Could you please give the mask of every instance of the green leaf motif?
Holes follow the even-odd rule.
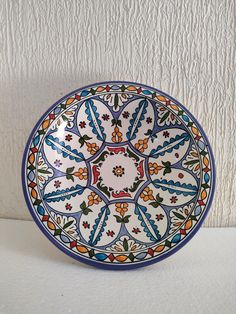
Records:
[[[51,172],[46,170],[40,169],[38,169],[38,172],[44,174],[51,174]]]
[[[59,107],[64,110],[65,108],[66,110],[66,105],[65,104],[61,104]]]
[[[81,144],[80,148],[83,147],[83,146],[85,142],[85,141],[82,136],[79,140],[80,145]]]
[[[61,234],[61,229],[56,229],[54,232],[54,236],[57,236]]]
[[[148,136],[152,134],[152,130],[150,129],[148,129],[146,133],[143,134],[147,136]]]
[[[93,257],[95,255],[94,250],[95,249],[91,249],[88,254],[89,254],[90,257]]]
[[[130,253],[128,257],[131,261],[132,262],[133,262],[135,257],[133,253]]]
[[[128,215],[124,217],[123,218],[117,215],[112,215],[116,218],[116,222],[121,223],[128,223],[129,221],[129,217],[130,219],[131,215]]]
[[[67,174],[66,177],[67,180],[72,180],[74,183],[74,179],[73,175],[69,174]]]
[[[71,174],[74,170],[75,167],[69,167],[71,168],[67,168],[66,171],[67,174]]]
[[[198,221],[197,220],[196,216],[190,215],[190,217],[188,217],[194,221]]]
[[[90,211],[91,213],[92,211],[89,207],[88,208],[85,201],[83,201],[80,206],[81,210],[82,208],[82,212],[84,215],[88,215]]]
[[[161,198],[159,194],[159,192],[156,196],[156,202],[158,202],[160,204],[163,200],[162,196]]]
[[[87,206],[86,207],[86,203],[87,202],[83,201],[80,206],[80,207],[83,211]]]
[[[81,144],[80,148],[81,146],[82,148],[85,143],[87,141],[91,139],[93,139],[87,135],[83,135],[85,136],[80,137],[79,142]]]
[[[112,123],[111,126],[117,125],[121,127],[122,127],[122,123],[121,120],[117,119],[112,119],[111,122]]]
[[[163,164],[165,168],[163,174],[164,175],[168,173],[171,173],[171,164],[168,160],[167,162],[162,162],[162,164]]]
[[[168,110],[163,116],[160,121],[160,123],[164,122],[168,117],[170,113]]]
[[[82,211],[84,215],[88,215],[90,211],[91,213],[92,211],[89,207],[85,207],[87,208],[83,209],[83,211]]]
[[[118,108],[119,100],[118,95],[116,92],[114,99],[114,106],[116,110]]]
[[[90,91],[92,95],[95,95],[95,91],[96,92],[92,87],[90,90]]]
[[[156,196],[155,201],[148,204],[154,207],[155,208],[156,208],[160,205],[163,200],[164,199],[160,197],[159,194],[159,192]]]
[[[86,141],[92,139],[92,137],[87,136],[89,135],[84,135],[83,137],[84,141]]]
[[[134,158],[137,162],[141,159],[133,153],[133,152],[128,149],[130,148],[127,148],[127,152],[130,158]]]
[[[101,183],[99,182],[98,181],[97,186],[98,188],[110,198],[110,192],[109,192],[107,187],[105,186],[101,186]]]
[[[37,198],[33,204],[34,205],[39,205],[43,202],[42,201],[38,199]]]
[[[152,202],[148,204],[152,206],[155,208],[157,208],[159,205],[160,204],[156,202]]]
[[[200,162],[199,161],[197,158],[196,160],[192,160],[188,161],[185,162],[185,165],[192,165]]]
[[[171,173],[171,168],[165,168],[163,174],[164,175],[168,173]]]
[[[117,215],[112,215],[116,218],[116,222],[121,223],[122,223],[122,218],[121,217]]]
[[[73,222],[73,220],[72,220],[68,222],[63,226],[63,229],[65,229],[69,227]]]
[[[128,223],[129,221],[129,217],[130,219],[131,215],[126,215],[128,216],[123,217],[122,221],[124,222],[122,223]]]
[[[177,212],[173,212],[174,215],[178,218],[182,220],[186,219],[185,218],[183,215]]]
[[[169,161],[163,162],[162,160],[162,164],[166,167],[168,168],[172,165],[171,164]]]
[[[135,192],[140,184],[141,184],[141,182],[145,181],[143,180],[139,180],[136,182],[134,182],[133,186],[128,190],[131,192]]]
[[[125,251],[128,251],[128,242],[126,238],[123,240],[123,246]]]
[[[64,121],[68,121],[68,118],[64,115],[62,115],[63,122]]]
[[[121,120],[117,120],[117,125],[120,127],[122,127],[122,124]]]
[[[101,161],[104,161],[105,160],[105,156],[109,154],[107,151],[104,151],[99,157],[99,158],[92,162],[95,164],[97,164]]]
[[[211,188],[210,187],[208,184],[204,183],[203,185],[202,183],[202,187],[205,189]]]

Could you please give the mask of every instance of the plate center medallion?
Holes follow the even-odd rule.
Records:
[[[100,191],[105,194],[106,197],[111,198],[117,199],[123,197],[133,198],[133,194],[142,184],[146,180],[144,166],[144,159],[143,159],[131,150],[131,148],[127,146],[117,147],[109,147],[107,146],[96,160],[93,161],[92,171],[93,175],[93,182]]]

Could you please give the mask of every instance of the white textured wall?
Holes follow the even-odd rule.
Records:
[[[207,133],[215,154],[218,175],[216,193],[211,212],[205,222],[205,226],[236,226],[235,193],[236,189],[235,178],[236,173],[235,158],[235,98],[234,73],[235,52],[234,35],[235,22],[234,11],[235,1],[166,0],[160,1],[140,0],[126,1],[118,0],[68,1],[64,0],[32,1],[0,0],[0,217],[31,219],[22,196],[20,177],[20,167],[23,149],[27,138],[36,121],[53,102],[72,90],[92,82],[108,80],[126,80],[135,81],[154,86],[168,93],[187,106],[198,119]]]

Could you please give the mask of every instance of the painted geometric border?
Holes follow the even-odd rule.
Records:
[[[101,268],[126,269],[142,266],[156,262],[168,256],[184,245],[195,233],[203,221],[211,204],[214,192],[215,182],[215,170],[213,154],[206,136],[194,117],[181,105],[171,97],[158,90],[142,84],[127,82],[103,82],[87,86],[77,90],[64,97],[51,107],[37,124],[31,134],[25,149],[22,165],[22,181],[25,198],[30,211],[34,219],[40,228],[44,233],[56,246],[69,255],[81,261]],[[41,143],[52,122],[60,115],[70,107],[83,100],[94,95],[100,95],[109,92],[125,92],[144,96],[157,101],[180,118],[182,122],[193,136],[200,153],[203,172],[198,204],[181,229],[170,235],[170,237],[151,247],[145,249],[141,252],[124,254],[118,253],[106,253],[102,252],[98,249],[90,248],[71,238],[63,231],[47,213],[42,205],[36,181],[35,171],[36,167],[36,157]]]

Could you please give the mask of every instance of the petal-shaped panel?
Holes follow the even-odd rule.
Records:
[[[133,213],[130,218],[128,224],[127,222],[126,227],[131,236],[140,241],[146,243],[158,242],[162,237],[166,231],[167,225],[167,218],[165,213],[161,206],[154,207],[148,203],[145,202],[140,198],[136,204],[132,204],[133,209]]]
[[[152,181],[151,185],[154,192],[154,194],[158,194],[161,199],[161,204],[169,206],[180,206],[185,204],[195,198],[198,192],[198,184],[196,180],[190,173],[186,171],[181,169],[171,168],[169,173],[165,173],[165,168],[161,168],[157,174],[154,173],[151,177]]]
[[[94,204],[90,206],[92,211],[87,214],[82,214],[80,221],[80,227],[81,233],[84,239],[92,246],[103,246],[108,244],[115,240],[119,233],[122,224],[116,222],[114,206],[110,205],[109,207],[102,201],[98,204]]]
[[[155,159],[156,163],[160,163],[168,161],[172,165],[176,163],[183,158],[187,151],[190,144],[190,136],[185,130],[177,128],[172,128],[167,130],[158,132],[154,141],[150,146],[152,149],[150,152],[150,156]]]
[[[73,168],[77,169],[79,167],[84,167],[86,166],[84,162],[85,157],[83,153],[87,153],[84,148],[82,153],[79,142],[79,136],[73,133],[69,132],[65,132],[61,133],[57,131],[46,136],[43,146],[44,151],[47,161],[56,169],[62,172],[66,173],[68,168]],[[71,138],[70,142],[67,140]]]
[[[79,110],[78,109],[77,122],[78,129],[83,139],[85,136],[85,140],[91,143],[95,143],[99,147],[101,146],[101,142],[106,141],[111,141],[112,134],[113,130],[112,123],[113,117],[109,109],[104,105],[102,101],[95,99],[91,100],[87,100],[83,102]],[[89,136],[89,141],[88,139]]]
[[[131,101],[123,110],[119,118],[121,122],[122,127],[123,141],[129,140],[134,146],[140,140],[144,140],[149,137],[149,133],[153,130],[154,122],[154,111],[152,105],[149,100],[145,99],[141,99],[143,100],[138,99]],[[145,153],[146,145],[138,147],[138,151]]]
[[[60,212],[65,213],[73,213],[81,211],[79,206],[80,202],[80,199],[82,203],[83,198],[86,197],[87,189],[85,191],[86,181],[80,179],[75,176],[74,181],[66,179],[66,176],[62,176],[51,180],[45,187],[43,199],[45,203],[53,209]]]

